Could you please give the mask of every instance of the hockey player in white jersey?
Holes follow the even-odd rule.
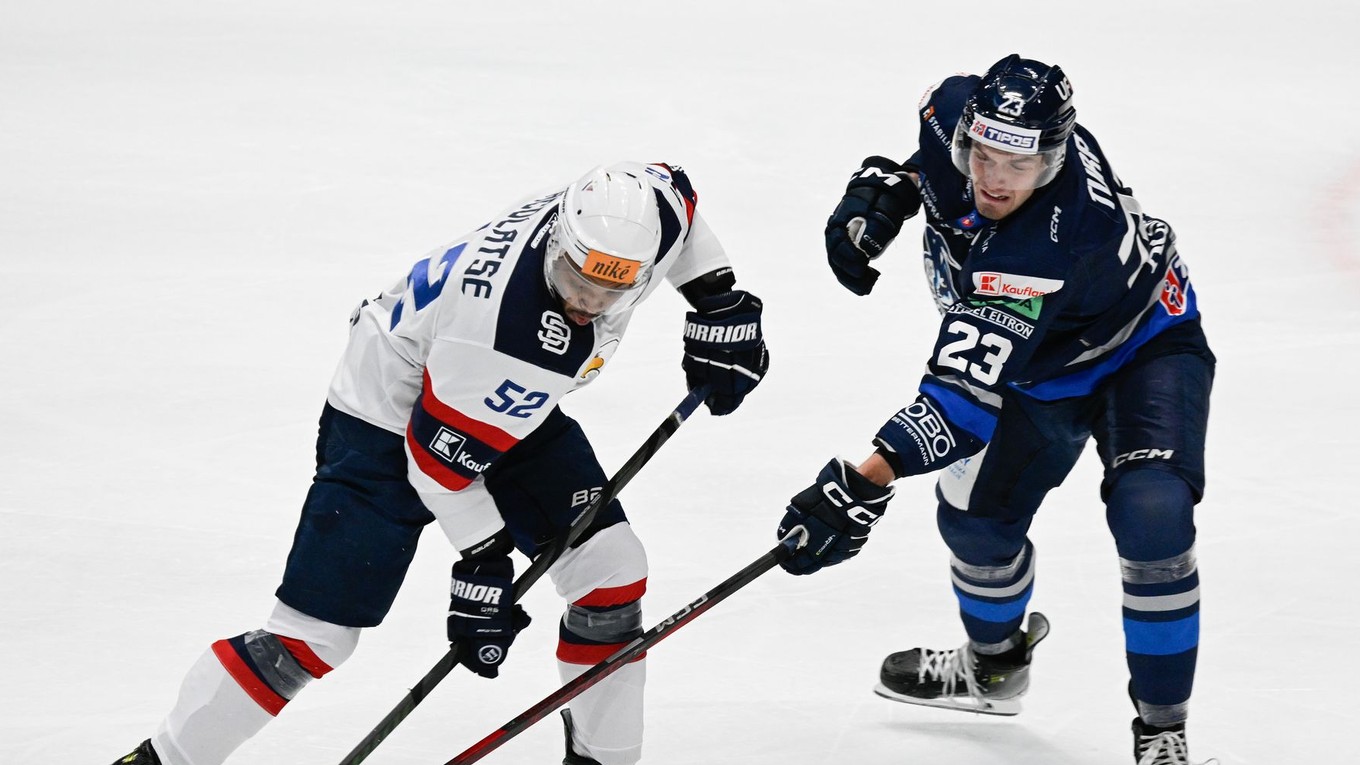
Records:
[[[362,629],[378,625],[391,607],[424,526],[435,520],[462,557],[453,566],[448,637],[471,672],[493,679],[528,617],[513,601],[513,547],[531,557],[561,535],[607,480],[581,427],[558,408],[559,399],[608,368],[636,305],[667,281],[689,300],[682,364],[689,387],[710,386],[706,406],[718,416],[733,411],[759,382],[768,367],[758,298],[738,290],[723,247],[696,211],[697,198],[684,171],[675,166],[626,162],[593,170],[565,189],[525,198],[466,236],[422,259],[396,284],[354,311],[348,346],[335,373],[320,422],[316,476],[307,496],[273,611],[261,629],[215,642],[189,671],[176,703],[153,735],[120,764],[217,765],[279,713],[307,682],[325,675],[352,655]],[[562,680],[570,680],[642,632],[640,602],[647,583],[647,559],[617,500],[602,508],[586,532],[548,572],[567,605],[560,622],[557,655]],[[566,765],[629,765],[641,758],[644,659],[639,659],[572,702],[567,721]]]

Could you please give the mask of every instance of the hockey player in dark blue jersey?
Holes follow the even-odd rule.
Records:
[[[1123,619],[1131,696],[1139,715],[1133,722],[1135,760],[1146,765],[1187,763],[1185,727],[1198,646],[1199,596],[1193,513],[1204,487],[1204,445],[1214,361],[1203,333],[1195,293],[1168,223],[1147,215],[1113,171],[1094,136],[1076,121],[1071,84],[1060,68],[1010,55],[982,76],[951,76],[928,91],[920,104],[920,147],[903,163],[872,156],[856,171],[825,229],[829,264],[842,285],[859,295],[868,295],[879,275],[870,264],[924,205],[924,267],[943,321],[917,395],[876,432],[874,453],[858,466],[833,458],[810,487],[792,498],[778,533],[802,524],[812,539],[784,568],[805,575],[856,555],[891,498],[896,478],[939,471],[937,525],[951,552],[951,577],[968,641],[958,650],[912,649],[887,656],[876,693],[902,702],[1014,715],[1027,688],[1033,649],[1048,632],[1048,621],[1037,612],[1022,626],[1034,584],[1035,549],[1026,534],[1045,494],[1064,480],[1092,436],[1105,469],[1100,492],[1119,555],[1124,592]]]

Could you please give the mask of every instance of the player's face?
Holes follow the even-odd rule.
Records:
[[[564,315],[579,326],[585,326],[604,313],[629,291],[606,282],[583,274],[567,256],[554,258],[551,273],[552,286],[562,303]]]
[[[990,219],[999,220],[1011,214],[1033,195],[1038,180],[1045,168],[1045,161],[1041,156],[1016,154],[974,143],[969,158],[969,166],[974,188],[975,203],[979,213]]]

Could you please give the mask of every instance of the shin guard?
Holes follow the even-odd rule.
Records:
[[[1142,719],[1150,725],[1167,726],[1185,721],[1197,662],[1200,601],[1199,579],[1194,545],[1193,500],[1190,487],[1174,473],[1157,470],[1135,470],[1121,476],[1107,499],[1107,516],[1119,550],[1123,592],[1123,623],[1132,694]]]
[[[166,765],[219,765],[238,747],[261,730],[311,680],[323,676],[353,653],[360,629],[324,623],[279,603],[264,629],[218,641],[200,657],[183,680],[177,702],[160,725],[152,743]]]
[[[647,562],[640,543],[626,522],[602,530],[581,546],[568,551],[551,572],[559,593],[570,600],[561,622],[557,655],[562,682],[569,682],[643,633],[640,600],[646,589]],[[646,671],[644,654],[571,701],[572,725],[573,750],[604,765],[631,765],[641,758],[643,699]]]

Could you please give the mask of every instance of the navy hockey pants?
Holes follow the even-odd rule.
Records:
[[[940,478],[937,524],[952,553],[952,581],[968,636],[985,651],[1001,651],[1011,646],[1034,588],[1034,548],[1026,534],[1046,493],[1064,481],[1092,435],[1104,468],[1101,495],[1120,559],[1124,594],[1123,609],[1126,652],[1134,694],[1149,722],[1181,720],[1191,691],[1198,646],[1199,592],[1195,560],[1193,510],[1204,488],[1204,447],[1214,363],[1196,323],[1162,345],[1163,356],[1155,339],[1141,356],[1109,377],[1089,396],[1041,402],[1018,391],[1007,391],[995,435],[984,452],[947,470]]]
[[[434,519],[407,480],[407,463],[403,437],[340,412],[327,404],[320,419],[316,476],[306,498],[277,597],[286,604],[310,616],[343,626],[368,627],[379,625],[389,611],[412,560],[421,531]],[[600,489],[607,479],[579,423],[555,408],[538,428],[498,459],[483,476],[519,550],[530,556],[572,522],[581,509],[570,500]],[[575,543],[581,545],[596,531],[626,520],[617,499],[597,515],[590,530]]]

